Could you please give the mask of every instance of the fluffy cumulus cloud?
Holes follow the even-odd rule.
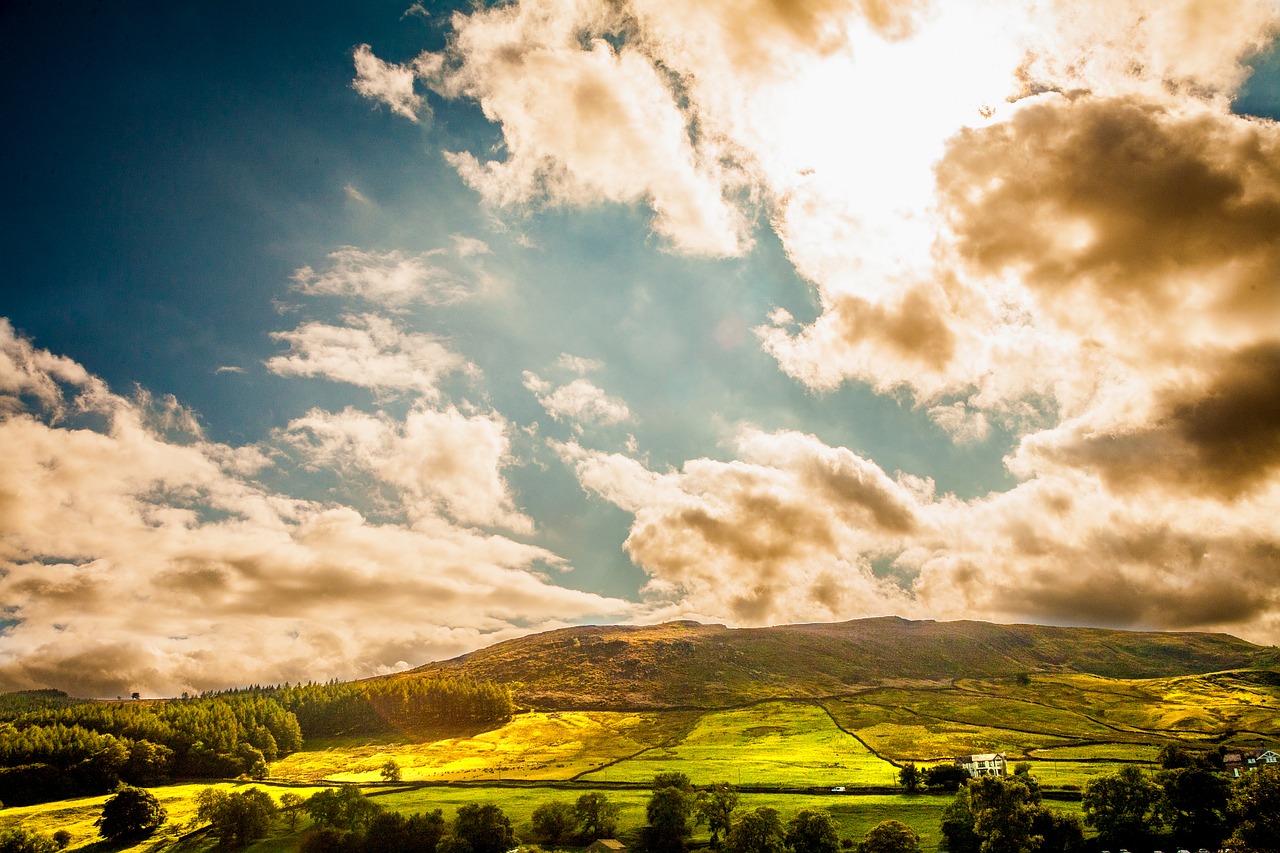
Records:
[[[858,382],[914,405],[961,444],[1013,436],[1007,463],[1019,484],[1004,493],[967,501],[936,495],[907,475],[886,476],[868,459],[793,433],[749,433],[730,448],[732,461],[689,460],[678,471],[653,472],[630,457],[559,445],[587,490],[635,514],[626,551],[651,574],[650,594],[676,610],[748,623],[897,612],[1159,627],[1214,627],[1275,640],[1280,543],[1276,408],[1280,256],[1280,130],[1275,122],[1232,113],[1232,99],[1280,27],[1280,10],[1272,0],[984,3],[718,2],[523,0],[454,19],[449,48],[417,59],[418,74],[440,97],[476,101],[504,135],[498,160],[459,151],[452,162],[485,199],[498,205],[640,203],[654,211],[652,227],[675,251],[721,255],[748,251],[744,225],[766,217],[798,273],[811,283],[821,310],[805,323],[778,307],[755,329],[759,342],[795,380],[818,392]],[[600,390],[586,381],[558,386],[530,373],[525,382],[549,410],[581,410]],[[839,471],[834,481],[859,488],[835,495],[816,471]]]
[[[452,411],[417,410],[401,425],[344,423],[344,415],[311,415],[313,435],[311,462],[321,464],[320,440],[342,440],[359,453],[355,465],[369,467],[412,506],[411,521],[372,522],[349,506],[296,499],[267,489],[256,477],[272,463],[266,448],[226,446],[203,439],[194,417],[171,400],[120,397],[77,364],[44,351],[18,336],[7,323],[0,325],[0,440],[7,461],[0,469],[0,607],[5,615],[0,656],[0,688],[58,686],[82,695],[165,694],[259,681],[358,676],[465,651],[482,643],[585,616],[618,616],[627,604],[553,585],[544,572],[562,564],[555,554],[470,525],[528,525],[494,477],[505,455],[501,423]],[[399,473],[383,467],[389,447],[415,456],[417,465]]]
[[[737,624],[764,624],[820,618],[835,619],[852,612],[884,614],[902,612],[910,606],[910,599],[892,578],[876,576],[871,559],[896,552],[921,523],[916,508],[927,484],[894,482],[872,463],[844,449],[826,447],[811,436],[794,433],[769,434],[747,432],[737,442],[738,461],[692,460],[677,472],[653,473],[626,456],[586,450],[575,444],[558,446],[562,457],[574,467],[583,486],[636,516],[625,546],[632,559],[653,576],[648,588],[664,615],[679,612],[726,618]]]
[[[282,438],[299,451],[308,466],[330,469],[346,469],[371,475],[376,484],[390,489],[393,506],[402,509],[410,519],[434,518],[442,512],[461,523],[504,527],[521,532],[530,532],[533,523],[516,509],[502,470],[511,460],[507,424],[496,414],[465,415],[453,406],[440,411],[416,405],[401,422],[384,414],[372,415],[349,408],[337,414],[316,409],[289,423]]]

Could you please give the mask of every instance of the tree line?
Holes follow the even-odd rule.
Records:
[[[510,690],[504,685],[460,675],[387,679],[365,682],[333,682],[273,688],[265,692],[297,717],[306,738],[355,734],[422,733],[457,733],[488,730],[509,721],[514,711]]]
[[[265,778],[270,763],[302,748],[305,739],[343,734],[452,733],[485,730],[507,721],[514,710],[507,687],[461,676],[247,688],[209,693],[179,700],[112,702],[75,700],[58,691],[36,691],[0,696],[0,801],[18,806],[110,791],[121,782],[137,786],[157,785],[176,778]]]

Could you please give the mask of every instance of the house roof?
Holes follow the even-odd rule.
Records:
[[[627,851],[626,845],[616,839],[598,839],[585,849],[589,850]]]

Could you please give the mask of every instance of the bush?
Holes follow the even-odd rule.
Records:
[[[54,853],[61,848],[53,839],[20,827],[0,832],[0,853]]]

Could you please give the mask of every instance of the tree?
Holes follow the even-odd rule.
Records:
[[[305,801],[302,796],[292,791],[281,793],[279,800],[279,807],[288,828],[291,832],[296,830],[298,821]]]
[[[389,782],[399,782],[402,778],[402,771],[398,763],[393,759],[389,759],[380,767],[380,774],[384,781]]]
[[[390,850],[399,853],[434,853],[439,840],[445,833],[445,824],[441,811],[437,809],[429,813],[417,813],[407,816],[394,812],[382,812],[375,816],[365,833],[361,849],[367,853],[385,853]]]
[[[616,832],[616,822],[621,807],[609,801],[606,795],[596,792],[590,792],[580,796],[575,805],[575,812],[583,837],[589,841],[613,837]]]
[[[725,839],[726,850],[730,853],[783,853],[786,845],[785,834],[779,814],[776,809],[769,807],[760,807],[743,815],[733,824]]]
[[[452,838],[471,853],[504,853],[514,845],[515,837],[509,818],[495,805],[489,804],[484,805],[466,804],[458,809],[452,828]]]
[[[973,809],[970,787],[966,785],[959,788],[953,801],[943,811],[940,830],[944,840],[943,846],[950,853],[979,853],[981,839],[975,830],[976,816]]]
[[[1157,755],[1162,768],[1166,770],[1170,770],[1191,767],[1194,762],[1181,745],[1177,743],[1170,742],[1162,746]]]
[[[299,847],[299,853],[352,853],[354,845],[353,840],[356,836],[352,833],[332,827],[316,827],[305,834]]]
[[[1039,807],[1033,815],[1031,835],[1040,839],[1036,853],[1075,853],[1083,848],[1084,841],[1084,829],[1079,817],[1073,814],[1066,814]]]
[[[1243,775],[1233,783],[1228,808],[1229,814],[1236,824],[1235,830],[1227,843],[1232,849],[1244,848],[1259,853],[1277,853],[1280,849],[1280,766],[1269,765]]]
[[[1125,766],[1116,775],[1095,778],[1086,785],[1082,799],[1085,823],[1095,828],[1102,844],[1126,848],[1149,847],[1151,838],[1162,830],[1164,822],[1162,816],[1163,797],[1161,789],[1137,767]]]
[[[924,782],[929,789],[950,792],[957,791],[961,786],[966,784],[970,777],[967,771],[955,764],[942,764],[927,768],[924,772]]]
[[[902,785],[908,792],[913,793],[918,792],[922,786],[922,776],[921,772],[914,764],[909,762],[900,769],[899,776],[899,780]]]
[[[655,788],[646,807],[647,824],[642,831],[644,846],[652,853],[682,853],[686,848],[686,842],[692,831],[691,822],[695,800],[690,789],[673,784]]]
[[[163,823],[167,813],[154,795],[144,789],[123,785],[117,793],[105,802],[97,825],[103,837],[113,841],[146,837]]]
[[[531,820],[534,836],[541,845],[559,845],[567,842],[575,835],[578,825],[577,813],[573,805],[561,800],[540,804],[532,813]]]
[[[700,821],[706,820],[710,836],[710,845],[714,850],[719,848],[721,838],[727,834],[732,824],[732,815],[739,801],[739,796],[735,789],[727,782],[721,782],[710,786],[697,794],[695,806]]]
[[[17,827],[0,832],[0,853],[55,853],[61,848],[54,839],[21,827]]]
[[[1219,849],[1223,840],[1229,832],[1227,815],[1230,787],[1228,780],[1219,774],[1187,764],[1177,769],[1168,770],[1159,774],[1159,784],[1162,789],[1170,825],[1175,837],[1191,848]]]
[[[1039,809],[1040,797],[1038,788],[1027,784],[1023,778],[983,776],[970,786],[974,817],[974,830],[981,841],[980,853],[1032,853],[1040,840],[1033,835],[1033,822]]]
[[[330,788],[317,792],[307,799],[303,807],[315,823],[324,826],[350,831],[363,830],[382,808],[367,798],[354,786],[343,786],[339,788]]]
[[[896,820],[885,820],[871,829],[858,846],[858,853],[919,853],[919,835],[908,826]]]
[[[59,829],[53,834],[52,838],[55,843],[57,849],[60,850],[67,848],[70,844],[73,838],[70,832],[65,829]]]
[[[197,819],[210,822],[212,834],[220,839],[223,845],[229,847],[243,847],[268,835],[272,819],[278,811],[276,803],[268,793],[257,787],[230,793],[213,788],[206,788],[197,795]]]
[[[788,846],[796,853],[836,853],[839,846],[839,837],[834,821],[826,811],[815,809],[804,809],[794,815],[787,825],[785,839]]]

